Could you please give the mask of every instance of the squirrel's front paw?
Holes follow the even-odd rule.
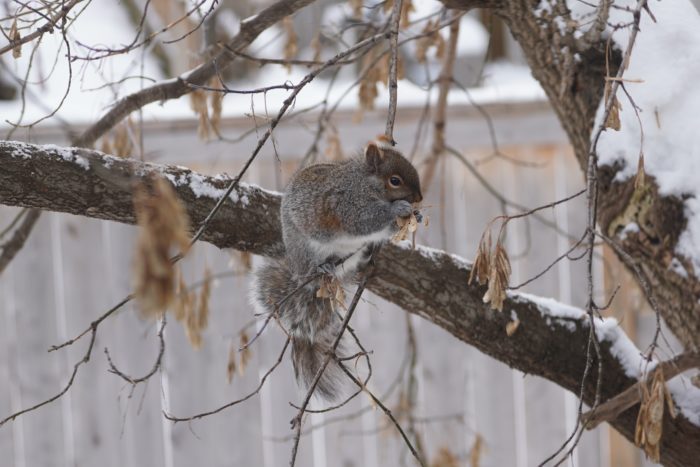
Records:
[[[417,209],[416,209],[412,211],[412,213],[415,217],[418,224],[419,222],[419,224],[423,222],[423,216],[421,212]]]
[[[338,258],[331,257],[323,263],[318,266],[318,270],[323,274],[330,276],[336,276]]]
[[[399,217],[404,218],[408,217],[412,214],[413,210],[411,203],[405,200],[397,200],[392,203],[392,212],[395,217]]]

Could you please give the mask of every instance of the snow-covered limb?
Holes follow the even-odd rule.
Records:
[[[472,263],[436,249],[421,247],[413,250],[403,245],[386,245],[382,250],[369,286],[374,293],[440,326],[461,340],[505,363],[526,373],[539,375],[573,392],[579,391],[586,362],[588,327],[582,311],[551,300],[519,293],[507,296],[503,313],[493,312],[482,300],[484,287],[466,285]],[[227,182],[225,178],[202,175],[185,168],[144,163],[112,157],[98,151],[0,141],[0,204],[31,207],[133,224],[132,188],[134,180],[160,174],[170,180],[186,206],[194,227],[207,215]],[[279,220],[279,194],[242,183],[211,223],[202,239],[220,247],[230,247],[270,256],[279,255],[283,251]],[[601,401],[612,398],[636,382],[641,359],[639,352],[615,322],[605,320],[597,329],[602,345],[603,381]],[[700,428],[684,416],[665,421],[664,433],[675,434],[663,437],[662,460],[669,465],[690,465],[689,459],[697,459],[699,447],[688,441],[689,437],[700,437]],[[632,408],[610,423],[631,440],[634,434],[636,409]],[[694,394],[674,392],[681,413],[692,419],[699,406]],[[590,403],[595,398],[596,364],[584,387],[584,400]],[[514,312],[521,323],[511,336],[506,335],[506,327]]]
[[[639,383],[632,386],[617,396],[609,400],[592,410],[583,414],[587,429],[592,429],[604,421],[614,420],[620,413],[639,403],[642,392],[640,385],[651,381],[655,372],[661,370],[666,381],[672,379],[687,370],[700,367],[700,354],[692,352],[682,354],[670,360],[657,365],[658,362],[650,362],[646,378],[642,378]],[[700,424],[700,390],[692,385],[690,381],[681,377],[669,384],[671,394],[676,405],[680,407],[685,416],[696,425]]]
[[[193,229],[197,228],[216,201],[224,192],[230,181],[226,176],[207,176],[193,172],[184,167],[149,164],[111,156],[98,151],[79,148],[64,148],[52,145],[41,146],[17,142],[3,141],[0,147],[0,204],[37,208],[133,224],[135,220],[131,198],[134,181],[156,175],[169,179],[186,205]],[[277,213],[279,206],[279,194],[242,182],[231,195],[229,200],[213,220],[203,239],[222,248],[235,248],[265,255],[279,255],[282,250]],[[257,209],[247,209],[250,204]]]

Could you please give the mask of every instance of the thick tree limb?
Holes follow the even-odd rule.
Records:
[[[421,248],[414,251],[387,244],[377,262],[375,276],[369,283],[370,291],[440,326],[461,340],[514,368],[546,378],[571,391],[578,392],[585,365],[588,334],[587,321],[575,318],[580,310],[569,309],[568,318],[557,312],[552,304],[524,295],[510,295],[504,306],[504,313],[493,312],[481,301],[485,288],[466,286],[470,265],[458,258],[440,251]],[[80,149],[66,149],[12,142],[0,142],[0,204],[38,208],[132,224],[135,220],[132,205],[132,180],[157,173],[173,181],[195,225],[205,217],[215,203],[217,190],[223,191],[227,180],[201,175],[183,168],[148,164],[106,156],[99,152]],[[278,256],[283,252],[279,221],[279,195],[250,185],[241,185],[208,227],[203,239],[221,248],[229,247],[269,256]],[[680,415],[675,419],[665,418],[661,458],[664,465],[679,466],[693,465],[700,456],[700,428]],[[633,346],[619,328],[602,334],[603,383],[601,400],[611,399],[635,383],[618,359],[619,352],[611,351],[612,343]],[[636,406],[619,415],[611,424],[629,439],[633,439],[637,410]],[[583,399],[589,403],[594,399],[596,374],[587,379]],[[516,333],[508,338],[505,329],[513,311],[521,322]]]
[[[621,167],[604,166],[598,169],[598,222],[601,230],[628,255],[617,255],[658,305],[658,310],[673,333],[688,350],[700,350],[700,282],[690,263],[676,253],[677,242],[686,225],[683,202],[676,196],[661,196],[652,177],[647,177],[648,188],[641,200],[635,198],[634,180],[616,181],[615,177]],[[602,98],[607,74],[605,57],[606,45],[604,40],[595,41],[601,22],[597,20],[583,41],[577,39],[573,31],[561,30],[562,18],[544,17],[538,10],[539,3],[525,0],[441,0],[446,6],[466,10],[476,7],[490,8],[504,19],[514,37],[521,46],[533,75],[541,84],[574,149],[576,156],[585,174],[589,154],[595,114]],[[610,74],[614,76],[621,59],[620,51],[613,51]],[[634,221],[639,227],[639,232],[620,236],[623,227]],[[674,258],[679,259],[689,273],[685,276],[670,266]],[[598,16],[606,17],[608,5],[606,1]]]

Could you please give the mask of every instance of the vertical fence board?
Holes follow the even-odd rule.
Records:
[[[56,352],[47,353],[48,347],[57,342],[56,320],[52,274],[51,236],[49,216],[41,216],[23,249],[13,261],[12,293],[14,297],[17,344],[17,361],[21,407],[26,408],[43,401],[59,393],[66,383],[69,376],[63,370],[63,357]],[[26,466],[51,466],[58,462],[62,464],[66,461],[64,439],[63,408],[60,401],[25,414],[22,421]]]

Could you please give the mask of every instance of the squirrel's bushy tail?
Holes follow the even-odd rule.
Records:
[[[304,280],[295,277],[285,260],[267,262],[255,272],[255,281],[252,292],[252,298],[258,311],[267,314],[277,311],[281,324],[289,333],[292,339],[292,360],[297,381],[306,389],[310,387],[332,346],[341,327],[341,320],[332,308],[330,300],[316,297],[321,282],[317,279],[303,286]],[[332,358],[324,371],[313,393],[327,400],[337,399],[340,392],[342,377],[342,370]],[[345,354],[342,340],[335,353],[341,357]]]

